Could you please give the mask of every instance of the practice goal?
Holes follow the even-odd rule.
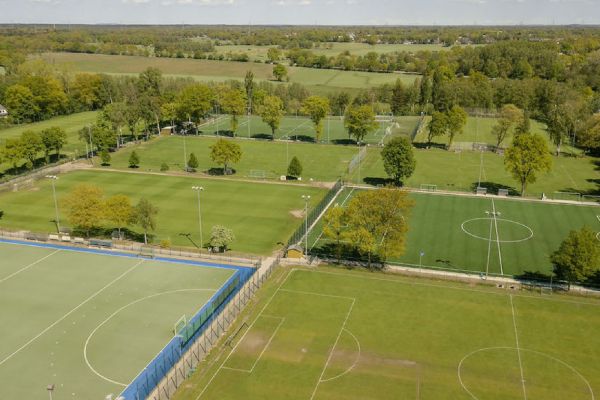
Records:
[[[433,192],[437,191],[437,185],[429,184],[421,184],[420,186],[420,190],[425,191]]]

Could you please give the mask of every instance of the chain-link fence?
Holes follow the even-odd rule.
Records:
[[[189,375],[194,372],[196,366],[209,352],[219,339],[232,325],[236,318],[250,301],[255,293],[263,284],[280,262],[279,256],[271,265],[262,272],[259,271],[253,275],[246,283],[226,304],[210,324],[188,349],[183,354],[179,360],[156,386],[147,398],[155,400],[166,400],[170,399],[175,391]],[[146,397],[127,397],[126,395],[125,400],[142,400]]]

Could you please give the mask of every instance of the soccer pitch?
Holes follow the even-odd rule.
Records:
[[[421,117],[395,117],[393,122],[381,122],[378,129],[368,134],[363,141],[365,144],[376,145],[384,145],[394,136],[410,133],[417,125]],[[275,132],[275,139],[288,139],[308,142],[315,142],[316,133],[312,121],[306,117],[283,117],[280,126]],[[271,139],[272,132],[270,127],[262,121],[262,117],[254,116],[248,117],[240,115],[236,136],[246,138]],[[323,130],[321,135],[320,142],[338,144],[351,144],[356,145],[356,140],[349,138],[348,133],[344,126],[344,121],[338,117],[331,117],[323,121]],[[218,121],[204,126],[199,129],[202,134],[209,135],[216,135],[231,136],[230,116],[221,116]]]
[[[549,298],[512,291],[428,281],[417,278],[403,278],[357,271],[289,269],[280,269],[262,293],[260,302],[229,346],[223,346],[220,354],[213,355],[176,393],[175,400],[230,399],[268,400],[375,399],[459,400],[464,399],[593,399],[600,386],[600,345],[596,337],[600,322],[598,301],[577,302],[570,299]]]
[[[110,393],[119,394],[146,367],[174,336],[174,325],[183,315],[194,316],[233,276],[237,268],[209,264],[156,261],[57,248],[12,244],[0,242],[0,321],[0,375],[2,379],[2,397],[9,399],[34,399],[43,397],[47,385],[55,384],[54,395],[56,399],[82,399],[103,398]]]
[[[391,265],[405,265],[415,267],[433,268],[459,272],[466,270],[492,275],[519,275],[538,272],[549,276],[552,266],[547,257],[558,248],[571,229],[580,229],[585,225],[596,231],[600,230],[599,218],[600,210],[597,206],[572,205],[555,203],[502,199],[495,196],[463,196],[413,192],[411,196],[416,203],[408,222],[411,229],[407,235],[406,253],[398,259],[389,260]],[[322,228],[319,222],[309,235],[309,246],[315,254],[332,254],[331,240],[322,237]],[[357,193],[359,189],[345,188],[334,202],[345,207]]]

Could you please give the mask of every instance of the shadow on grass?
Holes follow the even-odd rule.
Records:
[[[392,179],[377,177],[364,177],[363,182],[369,185],[374,186],[385,186],[389,184],[394,184],[394,182]],[[397,186],[401,187],[403,183],[401,183]]]
[[[446,150],[447,148],[445,144],[433,143],[413,142],[413,146],[418,149],[441,149]]]
[[[337,145],[352,145],[357,146],[357,144],[356,140],[351,139],[347,138],[348,139],[335,139],[331,140],[331,142]]]
[[[214,167],[208,170],[207,169],[207,174],[211,175],[212,176],[225,176],[223,168],[218,167]],[[227,171],[227,175],[232,175],[236,174],[237,170],[228,167]]]
[[[297,141],[315,143],[315,138],[307,135],[293,135],[295,136],[290,136],[290,139]]]
[[[272,140],[272,135],[263,133],[258,133],[260,134],[254,134],[251,136],[253,139],[264,140]]]

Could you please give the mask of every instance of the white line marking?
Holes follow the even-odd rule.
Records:
[[[23,268],[0,280],[0,284],[1,283],[5,281],[23,271],[53,255],[60,251],[60,249],[42,258]]]
[[[311,251],[321,238],[323,234],[323,229],[322,229],[320,234],[316,240],[314,242],[310,248]],[[348,198],[349,198],[355,189],[356,188],[352,188],[352,189],[349,194],[348,194],[344,200],[341,205],[341,207],[343,207]],[[328,239],[324,239],[322,240],[326,240]]]
[[[494,200],[492,198],[493,211],[493,215],[496,233],[497,239],[496,238],[498,249],[498,253],[500,266],[501,270],[501,274],[504,275],[503,271],[502,258],[500,246],[500,243],[498,229],[496,216],[496,212]]]
[[[107,318],[94,329],[88,337],[84,346],[84,358],[88,366],[96,375],[105,380],[112,383],[126,387],[129,385],[112,380],[104,376],[95,370],[91,365],[88,359],[87,354],[87,348],[90,340],[97,330],[100,328],[113,317],[124,309],[137,303],[147,299],[152,298],[166,294],[188,291],[210,291],[215,293],[218,291],[214,289],[177,289],[179,290],[174,290],[155,294],[144,297],[134,301],[122,307],[116,311]]]
[[[352,303],[350,309],[348,312],[341,329],[340,330],[337,337],[333,347],[330,353],[326,363],[323,369],[318,381],[311,397],[311,400],[313,399],[318,389],[319,385],[322,381],[323,376],[326,370],[335,349],[335,348],[344,329],[348,319],[353,309],[355,302],[353,298]]]
[[[514,308],[513,304],[512,295],[510,295],[510,299],[512,314],[515,335],[517,352],[519,361],[521,377],[522,384],[523,390],[524,400],[527,400],[527,396],[524,376],[519,345],[518,338]]]
[[[285,292],[297,293],[302,294],[319,296],[326,297],[337,298],[355,301],[356,299],[354,298],[339,296],[324,294],[316,293],[312,292],[298,291],[283,289],[278,289],[278,291]]]
[[[121,279],[124,276],[141,264],[145,260],[142,260],[128,270],[105,286],[90,297],[49,326],[33,338],[7,357],[4,360],[0,361],[0,365],[1,365],[30,344],[49,330],[82,306],[95,297],[114,283]]]
[[[492,233],[493,221],[494,220],[490,219],[490,228],[488,244],[488,250],[486,268],[486,277],[488,276],[489,272],[489,263],[490,259],[491,247],[492,237],[491,239]]]
[[[577,190],[579,190],[579,188],[566,169],[562,163],[561,162],[561,166],[562,168],[565,172],[571,181],[574,185]]]
[[[256,322],[261,315],[268,306],[285,282],[286,282],[289,277],[296,269],[292,269],[281,283],[278,289],[274,293],[262,309],[259,314],[248,328],[244,334],[240,339],[240,341],[236,344],[232,350],[225,359],[219,368],[196,398],[198,400],[203,394],[210,385],[220,371],[239,345],[243,340],[246,335],[251,329],[251,328]]]
[[[345,331],[353,337],[357,344],[358,348],[358,355],[355,361],[351,367],[347,370],[339,375],[336,376],[331,378],[326,379],[322,379],[321,382],[325,382],[333,380],[339,378],[348,373],[355,367],[359,360],[361,355],[361,348],[360,343],[353,333],[348,330],[344,328],[342,329]]]

